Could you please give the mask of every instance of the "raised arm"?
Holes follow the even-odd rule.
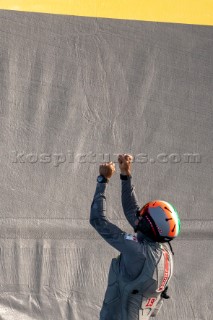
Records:
[[[130,224],[133,228],[135,227],[138,221],[138,219],[136,215],[140,208],[135,191],[134,185],[132,185],[131,168],[131,163],[133,159],[132,155],[124,154],[123,155],[119,155],[118,160],[121,173],[120,177],[122,182],[122,186],[121,199],[124,213],[126,218]]]
[[[125,216],[128,221],[133,228],[135,227],[138,221],[138,217],[136,215],[140,208],[138,202],[135,191],[134,185],[132,185],[131,178],[131,176],[126,176],[126,177],[121,175],[121,182],[122,180],[121,186],[122,184],[121,189],[122,189],[121,196],[122,205]]]
[[[116,249],[122,253],[134,254],[135,249],[136,251],[135,241],[129,241],[131,236],[127,234],[122,230],[118,227],[109,221],[106,217],[106,192],[107,184],[109,176],[107,176],[106,171],[115,170],[111,166],[111,170],[109,165],[105,164],[105,165],[100,166],[100,170],[101,176],[99,176],[98,181],[95,192],[91,207],[90,216],[90,223],[100,235],[106,241],[112,246]],[[110,173],[112,175],[114,171]]]

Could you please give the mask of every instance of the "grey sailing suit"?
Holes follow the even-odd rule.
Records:
[[[100,315],[100,320],[146,320],[156,315],[163,302],[161,297],[161,293],[165,288],[171,278],[173,266],[171,253],[167,246],[161,244],[153,241],[138,231],[136,236],[128,234],[109,221],[105,216],[106,210],[106,197],[105,193],[107,185],[106,183],[97,183],[96,189],[91,207],[90,219],[90,223],[103,238],[107,242],[121,253],[117,258],[112,259],[108,279],[108,285]],[[121,197],[124,213],[128,221],[133,228],[138,220],[136,213],[140,208],[136,196],[134,188],[131,182],[131,177],[127,177],[127,180],[122,180],[122,195]]]

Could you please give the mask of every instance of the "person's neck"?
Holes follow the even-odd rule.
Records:
[[[144,239],[153,243],[156,243],[156,241],[155,241],[140,231],[137,232],[137,237],[138,241],[142,241]]]

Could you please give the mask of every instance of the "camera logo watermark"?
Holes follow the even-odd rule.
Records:
[[[11,159],[12,163],[21,164],[36,164],[40,163],[43,164],[50,164],[55,167],[59,167],[61,165],[66,163],[70,164],[77,163],[83,164],[88,163],[99,163],[112,161],[113,162],[118,162],[118,157],[119,153],[97,153],[93,152],[83,153],[74,153],[68,150],[66,153],[48,153],[28,152],[30,153],[14,151],[11,154]],[[156,157],[151,157],[145,153],[138,153],[133,156],[133,162],[138,163],[152,163],[150,164],[159,163],[163,163],[161,164],[170,163],[174,164],[183,163],[201,163],[201,155],[198,153],[183,153],[185,154],[173,153],[168,154],[166,153],[159,153]]]

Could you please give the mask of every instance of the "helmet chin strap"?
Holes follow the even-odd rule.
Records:
[[[174,252],[170,242],[171,242],[171,240],[167,242],[169,245],[171,251],[174,256]]]

